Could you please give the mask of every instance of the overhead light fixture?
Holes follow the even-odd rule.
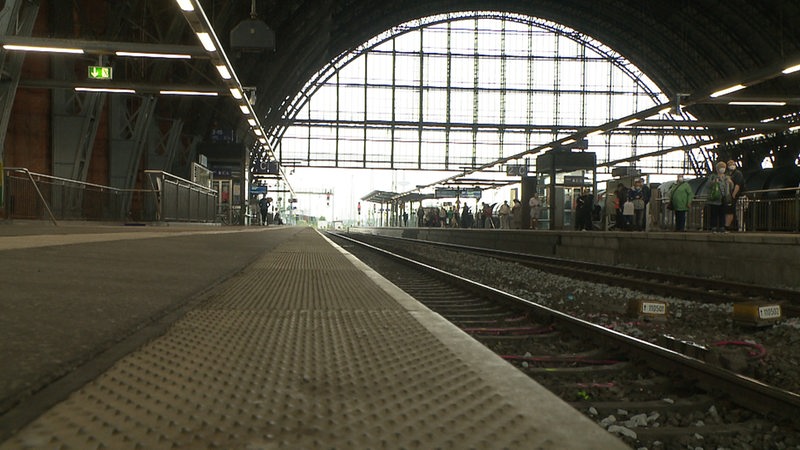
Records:
[[[263,134],[260,129],[256,128],[253,131],[256,136],[262,136]]]
[[[257,123],[255,119],[251,118],[246,120],[249,122],[247,123],[252,127],[258,126],[257,125]]]
[[[749,106],[785,106],[787,102],[771,101],[732,101],[728,103],[728,105]]]
[[[248,105],[240,105],[240,110],[241,110],[243,114],[248,115],[250,114],[250,111]]]
[[[800,130],[800,125],[795,126],[791,127],[790,126],[789,131],[793,131],[792,132]]]
[[[568,145],[577,142],[576,139],[569,139],[567,140],[562,142],[561,144],[564,145]]]
[[[259,139],[259,143],[260,142],[265,145],[267,144],[267,142],[266,138],[263,137]]]
[[[587,137],[598,135],[603,133],[605,131],[601,129],[590,132],[590,133],[587,134]]]
[[[232,78],[232,76],[226,65],[222,64],[221,65],[217,65],[215,66],[223,79],[228,80]]]
[[[75,48],[48,47],[40,46],[17,45],[13,44],[4,44],[3,48],[7,50],[41,52],[54,53],[77,54],[83,54],[85,53],[83,49]]]
[[[766,137],[763,134],[760,133],[756,134],[739,137],[739,140],[750,140],[758,138],[761,138]]]
[[[158,92],[163,95],[174,95],[197,96],[214,96],[214,97],[219,95],[219,93],[214,91],[199,91],[177,90],[162,90]]]
[[[637,118],[632,118],[619,124],[620,127],[625,127],[641,121],[641,119]]]
[[[191,0],[177,0],[177,2],[180,8],[184,11],[185,11],[189,12],[194,11],[194,6],[192,5]]]
[[[795,72],[800,71],[800,64],[798,64],[787,68],[782,71],[783,74],[790,74]]]
[[[711,98],[714,98],[726,95],[730,93],[738,91],[744,89],[746,86],[742,84],[739,84],[732,86],[715,92],[710,95]]]
[[[115,53],[117,56],[128,57],[159,58],[166,59],[191,59],[191,55],[187,54],[180,54],[160,53],[138,52],[117,51]]]
[[[240,89],[236,88],[230,88],[231,95],[238,100],[243,98],[242,93]]]
[[[211,52],[216,51],[216,47],[212,40],[210,35],[206,32],[197,32],[196,34],[201,42],[202,46],[208,51]]]
[[[106,88],[84,87],[74,87],[75,91],[84,92],[90,92],[113,93],[117,93],[134,94],[137,92],[133,89],[119,88]]]

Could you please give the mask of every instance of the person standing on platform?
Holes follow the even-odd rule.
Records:
[[[731,202],[726,211],[725,223],[727,229],[734,231],[738,230],[739,226],[736,214],[738,200],[744,190],[744,174],[737,168],[735,160],[729,160],[727,163],[727,175],[731,178],[733,185],[731,196]]]
[[[675,218],[675,231],[686,231],[686,220],[687,214],[694,196],[693,190],[689,184],[684,181],[684,175],[678,175],[676,183],[670,188],[669,195],[669,204],[673,210]]]
[[[633,187],[628,191],[628,199],[633,205],[634,212],[633,217],[633,224],[632,229],[636,231],[644,231],[645,208],[646,206],[643,188],[643,184],[641,179],[637,179],[634,183]]]
[[[624,205],[627,201],[628,189],[622,183],[618,183],[617,189],[614,192],[615,197],[614,202],[616,212],[615,227],[618,230],[624,230],[628,228],[627,220],[624,214]]]
[[[267,216],[270,203],[266,195],[263,195],[259,201],[259,208],[261,221],[261,225],[265,227],[268,223]]]
[[[576,230],[593,230],[592,222],[593,196],[590,190],[586,188],[582,188],[581,193],[576,203]]]
[[[538,197],[538,196],[535,192],[529,200],[530,214],[530,229],[537,230],[541,211],[541,202]]]
[[[725,207],[730,201],[733,183],[731,179],[726,173],[727,166],[725,162],[721,161],[716,164],[716,173],[711,174],[708,178],[707,183],[707,198],[706,203],[709,209],[709,221],[711,233],[725,233]]]
[[[513,205],[511,208],[511,229],[521,229],[521,224],[522,214],[521,203],[516,197],[513,201]]]
[[[507,201],[503,201],[505,202],[499,207],[498,212],[499,219],[500,223],[500,229],[510,229],[510,217],[511,209]]]
[[[425,222],[425,211],[422,205],[421,204],[419,208],[417,211],[417,225],[420,229],[424,226]]]

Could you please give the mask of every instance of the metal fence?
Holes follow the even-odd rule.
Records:
[[[216,216],[217,192],[210,188],[181,178],[162,171],[149,171],[145,171],[148,178],[152,191],[157,193],[156,198],[156,216],[158,220],[165,221],[210,222],[215,220]]]
[[[170,221],[215,221],[216,191],[163,172],[147,171],[151,189],[121,189],[31,172],[24,168],[4,168],[5,177],[2,194],[5,219],[49,220],[55,224],[60,220],[75,220],[121,222],[138,221],[147,222]]]
[[[738,231],[789,232],[800,232],[800,188],[790,188],[750,191],[745,193],[737,199],[735,214]],[[687,214],[687,230],[704,230],[708,228],[708,209],[706,205],[704,196],[697,196],[693,201]],[[667,199],[663,198],[651,203],[651,207],[656,206],[656,210],[651,210],[651,224],[655,224],[656,228],[664,230],[674,229],[674,213],[667,208]]]

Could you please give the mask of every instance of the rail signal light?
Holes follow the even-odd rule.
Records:
[[[327,194],[326,197],[326,205],[329,206],[330,206],[330,194]]]
[[[360,217],[361,213],[361,204],[359,201],[357,205],[358,214]]]

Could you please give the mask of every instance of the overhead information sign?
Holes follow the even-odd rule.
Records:
[[[88,76],[90,79],[107,80],[112,80],[112,68],[103,66],[88,66]]]
[[[469,189],[447,188],[440,188],[438,186],[435,190],[435,198],[469,198],[480,199],[482,195],[481,189]]]

